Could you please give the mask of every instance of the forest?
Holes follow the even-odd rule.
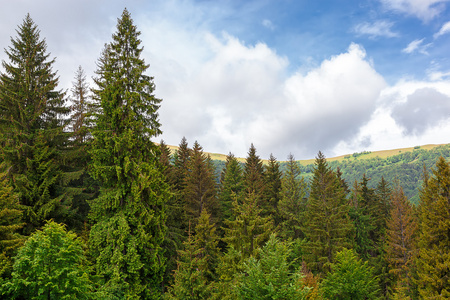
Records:
[[[444,145],[428,151],[419,148],[385,159],[378,158],[360,159],[365,153],[354,154],[339,161],[329,162],[319,150],[313,165],[301,165],[292,154],[282,163],[272,155],[264,164],[252,143],[243,164],[230,152],[224,162],[213,161],[196,140],[191,147],[184,137],[174,152],[163,141],[153,142],[161,133],[158,111],[163,102],[154,95],[155,87],[152,76],[146,75],[149,66],[142,57],[140,34],[126,8],[119,18],[111,41],[106,43],[98,58],[93,87],[89,86],[82,66],[77,70],[70,93],[59,89],[57,71],[52,68],[56,58],[50,57],[45,40],[30,15],[26,16],[5,51],[8,59],[1,64],[0,84],[0,293],[4,299],[446,299],[450,297],[450,145]]]

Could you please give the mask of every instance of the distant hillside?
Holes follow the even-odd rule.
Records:
[[[369,187],[376,187],[382,177],[388,182],[393,183],[397,180],[403,188],[406,195],[411,202],[418,203],[419,199],[419,190],[422,184],[423,166],[429,171],[435,166],[437,160],[441,155],[450,162],[450,144],[442,144],[440,145],[428,145],[397,149],[371,152],[367,151],[334,157],[327,158],[329,165],[334,169],[340,168],[343,177],[351,189],[355,180],[359,182],[364,174],[371,179],[369,182]],[[212,159],[216,169],[217,178],[219,178],[221,172],[225,165],[226,155],[214,153],[208,153]],[[303,176],[308,179],[312,174],[315,159],[298,160]],[[281,170],[285,169],[285,161],[280,161]],[[237,158],[241,163],[245,163],[245,158]],[[171,150],[175,151],[177,147],[170,146]]]

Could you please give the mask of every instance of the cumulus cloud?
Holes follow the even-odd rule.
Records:
[[[427,22],[431,20],[440,14],[445,8],[445,4],[449,0],[380,0],[383,5],[388,9],[402,13],[415,16],[425,22]]]
[[[247,45],[232,36],[225,35],[221,39],[208,34],[207,40],[211,53],[209,58],[177,88],[167,87],[160,91],[166,101],[161,110],[161,119],[165,136],[173,141],[174,135],[180,139],[184,135],[190,140],[206,141],[208,151],[226,153],[230,151],[242,156],[246,154],[250,143],[254,143],[263,157],[267,157],[272,152],[283,159],[289,152],[296,153],[297,157],[310,157],[316,154],[318,150],[328,151],[340,140],[350,138],[358,132],[358,128],[367,121],[375,108],[375,103],[380,91],[385,85],[383,78],[377,73],[367,59],[363,48],[355,44],[350,45],[347,51],[324,61],[317,67],[304,74],[296,73],[292,75],[288,74],[289,63],[287,59],[278,55],[265,44]]]
[[[372,23],[364,22],[359,24],[355,26],[354,30],[357,34],[362,35],[368,35],[373,38],[378,37],[389,37],[389,38],[398,36],[398,33],[392,31],[391,29],[394,24],[394,23],[384,20],[379,20]]]
[[[446,22],[437,33],[434,34],[434,38],[437,38],[445,34],[446,34],[450,33],[450,21],[448,22]]]

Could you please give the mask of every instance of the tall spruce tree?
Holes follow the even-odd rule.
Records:
[[[344,190],[340,181],[334,172],[329,167],[323,154],[319,152],[316,158],[309,199],[308,198],[306,217],[308,221],[304,228],[305,235],[308,240],[307,250],[309,254],[307,258],[312,270],[322,272],[328,271],[336,253],[346,247],[350,247],[353,236],[353,225],[349,219],[348,213],[349,209]]]
[[[442,156],[437,161],[435,169],[432,172],[432,177],[425,176],[425,180],[420,194],[419,211],[419,227],[418,246],[419,250],[417,259],[418,287],[421,298],[428,299],[444,299],[450,297],[450,284],[449,275],[450,253],[450,165]]]
[[[101,287],[112,295],[128,298],[159,299],[161,294],[161,284],[165,268],[162,245],[165,234],[165,203],[168,196],[168,189],[159,160],[159,148],[150,140],[161,133],[157,110],[161,101],[153,95],[154,89],[153,78],[143,74],[149,67],[141,57],[142,49],[139,37],[140,33],[134,25],[129,12],[125,9],[118,20],[117,29],[112,38],[112,42],[106,45],[98,64],[96,83],[97,87],[94,91],[94,98],[100,109],[95,117],[96,123],[92,131],[93,137],[91,149],[92,162],[90,169],[91,175],[102,183],[101,195],[91,203],[91,217],[95,224],[91,229],[89,242],[90,254],[95,260],[95,271],[103,280]]]
[[[61,150],[65,147],[68,136],[63,130],[68,121],[64,117],[68,114],[69,110],[65,105],[64,93],[55,89],[58,85],[58,77],[51,67],[56,59],[50,59],[45,40],[40,38],[40,32],[28,13],[17,31],[18,38],[11,38],[11,45],[6,52],[9,62],[2,62],[5,72],[0,74],[0,135],[1,155],[8,169],[8,173],[13,187],[25,209],[23,216],[26,224],[23,231],[29,235],[35,228],[43,225],[45,219],[53,218],[62,219],[61,213],[67,210],[62,209],[65,198],[59,186],[61,155]]]

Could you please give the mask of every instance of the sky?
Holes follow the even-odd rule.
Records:
[[[70,92],[76,71],[80,65],[88,76],[91,87],[97,61],[105,44],[110,42],[119,18],[126,6],[140,33],[143,49],[142,56],[150,66],[146,74],[154,77],[156,97],[163,99],[159,112],[163,134],[155,138],[156,143],[162,139],[169,145],[178,145],[184,136],[192,147],[195,140],[208,152],[227,154],[231,152],[239,157],[245,157],[252,142],[261,158],[267,159],[271,153],[279,160],[285,160],[291,152],[297,159],[313,159],[320,150],[328,157],[364,151],[373,151],[431,144],[450,143],[450,0],[316,0],[128,0],[0,0],[0,60],[8,60],[3,50],[11,46],[11,37],[17,37],[16,31],[28,12],[48,44],[47,49],[56,60],[53,66],[59,77],[59,88]]]

